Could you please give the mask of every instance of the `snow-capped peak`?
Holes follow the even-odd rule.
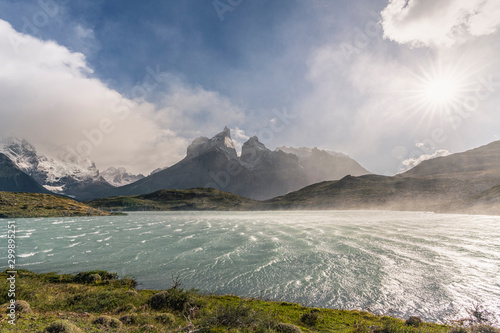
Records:
[[[137,181],[145,177],[143,174],[135,175],[128,173],[126,169],[122,167],[117,168],[111,167],[101,173],[101,176],[110,184],[117,187],[127,185]]]
[[[276,151],[282,150],[283,152],[293,154],[302,159],[303,158],[307,158],[314,154],[312,153],[324,152],[332,156],[337,157],[348,157],[347,155],[330,150],[321,150],[316,147],[312,148],[304,147],[297,148],[293,147],[281,146],[283,147],[278,147],[277,146]]]
[[[42,154],[32,145],[24,139],[20,139],[13,137],[2,137],[0,140],[0,152],[6,155],[23,171],[34,178],[37,182],[46,188],[57,193],[64,194],[66,187],[71,184],[91,182],[100,180],[100,176],[94,162],[89,159],[64,150],[60,148],[53,147],[49,149],[49,153]]]

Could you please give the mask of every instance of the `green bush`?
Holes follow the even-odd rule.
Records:
[[[153,295],[148,299],[147,304],[154,310],[161,310],[167,308],[176,311],[184,311],[187,307],[196,305],[196,301],[195,297],[194,292],[189,291],[185,291],[183,288],[173,287],[167,290],[157,293]]]
[[[300,319],[302,323],[303,323],[308,326],[314,326],[317,324],[319,315],[317,311],[312,311],[303,314]]]
[[[80,333],[83,331],[82,330],[70,322],[65,320],[60,320],[62,321],[57,321],[48,326],[45,330],[45,332],[50,333]]]
[[[421,318],[417,316],[411,316],[405,321],[406,325],[416,327],[420,326],[423,322]]]

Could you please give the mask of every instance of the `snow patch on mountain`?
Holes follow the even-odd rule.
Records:
[[[299,148],[283,146],[282,147],[278,147],[277,146],[276,151],[280,150],[286,153],[290,153],[295,155],[301,159],[308,158],[312,156],[314,152],[318,151],[322,151],[327,153],[332,156],[337,157],[349,157],[348,155],[330,150],[321,150],[315,147],[314,148],[302,147]]]
[[[90,183],[96,181],[103,181],[93,161],[88,158],[54,147],[50,149],[47,153],[41,153],[32,145],[24,139],[20,139],[13,137],[2,137],[0,140],[0,152],[9,157],[16,166],[36,180],[39,184],[56,193],[63,194],[68,185],[73,185],[79,183]]]
[[[122,167],[117,168],[111,167],[101,173],[101,175],[107,182],[116,187],[127,185],[146,177],[142,174],[136,175],[128,173],[126,169]]]

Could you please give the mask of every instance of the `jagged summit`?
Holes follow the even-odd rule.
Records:
[[[223,131],[215,135],[214,137],[210,139],[206,137],[198,137],[188,146],[187,151],[187,158],[192,158],[200,155],[207,152],[215,149],[224,152],[229,158],[233,159],[237,159],[236,148],[231,138],[230,133],[230,129],[226,126]]]
[[[26,140],[13,137],[6,137],[4,136],[0,138],[0,153],[4,154],[21,170],[31,177],[46,189],[55,193],[71,196],[79,197],[81,193],[86,193],[90,190],[89,186],[94,187],[103,187],[110,186],[100,175],[98,170],[94,162],[88,158],[57,147],[50,148],[47,153],[42,153]]]
[[[117,187],[127,185],[139,180],[145,177],[144,175],[140,174],[137,175],[131,174],[123,167],[115,168],[116,167],[111,167],[100,173],[101,175],[106,181],[112,185]]]
[[[256,136],[252,136],[248,141],[243,144],[240,159],[243,164],[251,169],[255,168],[258,164],[262,164],[265,159],[271,159],[273,154],[274,153],[270,150],[262,143],[259,140]]]

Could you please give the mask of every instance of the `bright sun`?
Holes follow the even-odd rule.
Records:
[[[454,101],[458,94],[458,86],[456,82],[450,78],[437,78],[427,83],[424,94],[427,100],[432,104],[446,105]]]
[[[413,82],[413,88],[410,93],[410,98],[413,102],[410,107],[417,113],[424,112],[426,116],[431,117],[437,116],[444,117],[450,114],[455,110],[459,108],[469,89],[470,74],[467,73],[467,69],[458,67],[451,67],[440,65],[430,65],[427,69],[421,68],[421,73],[413,76],[415,80]]]

